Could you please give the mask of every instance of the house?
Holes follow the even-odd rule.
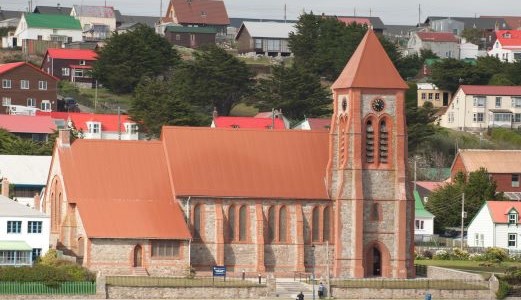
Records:
[[[290,124],[290,120],[285,117],[281,109],[272,109],[272,111],[263,112],[259,112],[253,117],[256,118],[270,118],[268,119],[276,118],[281,119],[284,123],[285,128],[287,129],[291,128]],[[215,118],[215,113],[214,116]]]
[[[424,204],[420,195],[417,190],[414,190],[413,193],[415,201],[415,228],[414,232],[416,241],[427,241],[431,238],[434,233],[434,215],[424,208]]]
[[[49,111],[56,108],[55,103],[57,96],[57,86],[58,78],[57,78],[42,71],[31,64],[24,62],[16,62],[14,63],[0,64],[0,79],[2,83],[0,90],[0,94],[2,98],[2,105],[4,109],[0,109],[0,114],[16,114],[15,106],[23,106],[34,109],[40,109],[45,111]]]
[[[33,12],[35,13],[42,14],[61,15],[70,16],[71,14],[72,7],[62,7],[59,3],[55,6],[45,6],[37,5],[34,10]]]
[[[131,274],[143,269],[151,275],[179,275],[187,264],[197,269],[198,274],[210,274],[212,266],[226,266],[228,274],[237,276],[242,273],[292,275],[296,272],[313,272],[321,278],[329,269],[333,277],[373,277],[406,278],[414,276],[413,255],[414,206],[406,181],[406,162],[407,152],[404,93],[409,86],[402,80],[373,31],[368,31],[339,77],[333,84],[333,116],[331,120],[331,133],[318,131],[214,128],[202,127],[163,127],[160,139],[133,141],[76,139],[72,143],[67,131],[61,130],[53,154],[43,206],[51,218],[51,243],[83,257],[83,265],[102,274]]]
[[[170,0],[165,16],[161,21],[161,23],[172,23],[190,27],[213,27],[217,32],[217,38],[222,39],[226,38],[226,33],[227,27],[230,23],[224,2],[220,0]]]
[[[452,35],[460,36],[462,33],[464,29],[464,22],[456,20],[450,17],[446,18],[438,19],[435,19],[431,20],[429,26],[430,24],[430,29],[435,32],[446,32],[454,34]]]
[[[94,50],[86,49],[58,48],[49,48],[44,56],[41,67],[43,71],[61,80],[66,80],[84,87],[91,87],[95,85],[94,80],[91,75],[92,66],[97,59],[97,54]]]
[[[517,86],[491,86],[469,85],[461,85],[454,95],[445,113],[441,116],[440,125],[443,127],[464,131],[482,131],[491,127],[518,128],[521,124],[521,87]]]
[[[17,202],[34,208],[39,209],[38,204],[40,203],[35,203],[35,194],[39,197],[45,187],[51,161],[51,156],[23,155],[0,155],[0,166],[1,176],[7,181],[8,181],[12,188],[7,195],[11,195]]]
[[[486,201],[469,225],[467,231],[467,243],[469,247],[498,247],[510,250],[519,251],[521,248],[520,240],[521,234],[521,229],[519,215],[521,211],[521,202],[517,201]]]
[[[23,14],[15,32],[13,39],[18,39],[16,44],[13,40],[13,45],[23,46],[23,44],[30,40],[55,42],[60,44],[81,41],[82,39],[82,32],[80,22],[71,16],[61,15],[42,14],[32,13]]]
[[[56,112],[40,113],[37,114],[50,117],[57,124],[59,129],[70,129],[78,133],[80,138],[87,139],[139,140],[139,135],[138,126],[135,121],[130,120],[128,115],[108,114],[78,113],[80,112]]]
[[[356,16],[334,16],[337,20],[346,24],[347,25],[354,23],[367,26],[370,28],[372,28],[375,33],[381,34],[385,31],[385,27],[383,23],[379,17]]]
[[[459,57],[461,60],[468,59],[477,59],[477,58],[482,56],[486,56],[486,52],[484,51],[480,51],[478,45],[469,42],[464,38],[462,38],[460,43],[459,46]]]
[[[444,107],[448,106],[449,102],[450,102],[451,96],[450,92],[445,90],[440,90],[435,84],[429,83],[417,83],[417,99],[418,107],[423,107],[424,103],[428,102],[432,103],[433,107]]]
[[[490,176],[496,183],[496,192],[504,192],[504,195],[513,200],[521,200],[521,188],[520,184],[521,168],[521,150],[504,150],[460,149],[457,154],[451,166],[451,178],[454,179],[459,172],[463,172],[465,175],[477,171],[481,168],[485,168]]]
[[[214,118],[210,127],[213,128],[240,128],[273,129],[285,129],[285,126],[283,120],[279,118],[266,118],[244,117],[231,117],[219,116]]]
[[[0,128],[1,128],[21,138],[42,142],[44,141],[48,141],[49,135],[53,134],[56,129],[56,125],[50,117],[46,116],[22,115],[16,115],[0,114]]]
[[[498,19],[502,19],[506,22],[506,26],[504,26],[509,28],[507,29],[517,30],[521,30],[521,16],[480,16],[480,18],[487,18]]]
[[[206,45],[215,45],[216,39],[217,30],[212,27],[190,27],[170,25],[166,27],[164,35],[167,40],[174,45],[181,46],[189,48],[197,48]]]
[[[0,266],[31,266],[35,259],[45,254],[49,248],[50,224],[50,217],[47,215],[10,199],[4,195],[0,195]],[[2,185],[2,190],[4,189],[4,185]]]
[[[251,18],[238,18],[230,17],[229,19],[230,23],[228,27],[227,28],[227,39],[233,41],[237,35],[238,32],[244,22],[267,22],[288,23],[297,23],[297,20],[273,19]]]
[[[322,118],[306,118],[305,120],[299,123],[292,128],[292,129],[297,130],[310,130],[325,131],[329,132],[331,125],[331,121],[330,119]]]
[[[253,22],[245,21],[241,26],[235,38],[239,54],[245,53],[262,54],[268,56],[287,56],[291,55],[291,50],[288,45],[289,35],[292,32],[296,31],[295,23],[263,22]]]
[[[434,53],[441,58],[459,58],[459,50],[458,46],[459,42],[457,38],[451,33],[441,32],[431,32],[420,31],[412,33],[407,45],[407,50],[408,54],[418,54],[419,56],[421,50],[430,50]]]
[[[487,51],[489,56],[493,56],[505,62],[512,62],[521,61],[521,30],[499,30],[495,32],[496,35],[496,39],[493,46],[491,50]]]
[[[73,5],[70,15],[76,18],[80,22],[83,33],[83,37],[84,41],[97,41],[107,39],[116,29],[116,15],[114,9],[108,6]]]

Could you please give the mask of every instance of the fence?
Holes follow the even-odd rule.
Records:
[[[106,276],[106,284],[114,286],[141,287],[258,287],[265,286],[266,284],[265,278],[261,278],[261,283],[259,284],[258,278],[235,278],[213,277],[207,277],[185,278],[163,277],[128,276]]]
[[[45,283],[37,282],[0,282],[0,294],[24,294],[28,295],[33,294],[46,294],[50,295],[69,294],[87,295],[88,294],[96,294],[96,282],[70,282],[56,283],[56,285],[46,285]]]

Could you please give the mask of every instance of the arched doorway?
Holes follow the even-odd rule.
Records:
[[[366,277],[391,277],[390,254],[386,247],[383,243],[377,241],[373,241],[365,246],[364,268]]]
[[[381,252],[375,247],[373,247],[373,256],[372,273],[371,275],[376,277],[380,277],[382,274],[382,269]]]
[[[134,255],[133,266],[136,267],[142,267],[142,248],[140,245],[136,245],[134,249]]]

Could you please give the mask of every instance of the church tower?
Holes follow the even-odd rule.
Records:
[[[339,77],[332,86],[334,105],[330,134],[330,156],[327,171],[329,194],[336,206],[334,219],[335,251],[333,277],[372,277],[405,278],[414,276],[413,259],[413,240],[414,204],[407,191],[406,165],[407,157],[407,145],[404,94],[408,87],[399,74],[372,30],[368,31]]]

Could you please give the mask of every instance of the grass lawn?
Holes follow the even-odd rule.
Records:
[[[454,260],[415,260],[415,264],[420,265],[435,266],[448,268],[468,271],[482,273],[503,273],[510,267],[521,267],[521,262],[511,262],[493,263],[482,261],[455,260]]]
[[[250,117],[255,115],[260,111],[256,108],[243,103],[239,103],[233,107],[230,113],[230,116],[233,116]]]
[[[132,98],[131,94],[116,95],[104,88],[98,88],[97,95],[97,103],[96,107],[98,112],[109,112],[116,113],[118,105],[123,110],[127,110],[130,105],[131,99]],[[80,96],[78,100],[81,104],[89,107],[94,109],[94,103],[96,90],[89,88],[80,88]]]
[[[192,279],[186,278],[164,277],[152,277],[130,276],[108,276],[105,282],[109,285],[123,286],[154,287],[209,287],[213,286],[222,287],[244,287],[259,286],[259,284],[255,281],[231,279],[223,280],[223,278],[215,278],[215,280],[211,278],[196,278]]]

